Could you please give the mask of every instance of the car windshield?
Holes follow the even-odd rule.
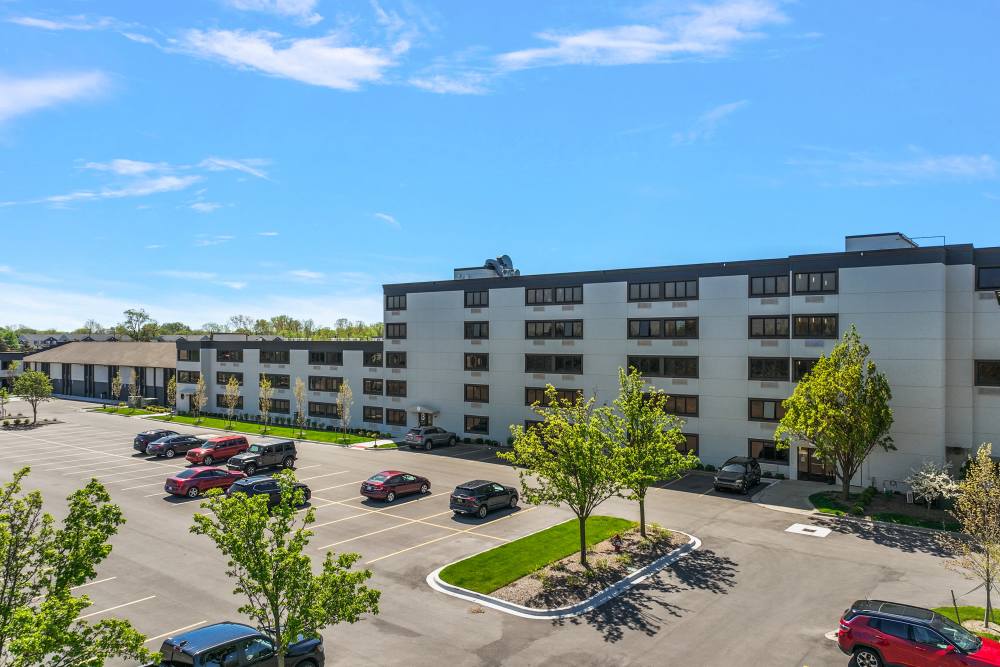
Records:
[[[730,464],[724,466],[721,471],[724,472],[739,473],[743,473],[745,470],[744,466],[737,464]]]
[[[953,621],[939,615],[936,615],[931,625],[944,636],[946,640],[950,641],[953,645],[966,652],[973,652],[979,649],[982,643],[981,639]]]
[[[475,495],[480,487],[466,487],[460,486],[456,488],[455,493],[461,495]]]
[[[379,473],[372,476],[367,480],[371,481],[380,482],[387,480],[387,476],[383,474]]]
[[[197,471],[191,468],[180,471],[175,477],[183,479],[189,478],[193,476]]]
[[[259,453],[263,450],[262,449],[259,445],[251,445],[248,451],[251,453]]]

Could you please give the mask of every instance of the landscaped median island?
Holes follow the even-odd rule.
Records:
[[[824,491],[810,495],[809,500],[819,512],[834,516],[847,516],[903,525],[937,530],[954,531],[960,530],[960,526],[946,509],[928,508],[924,504],[906,503],[905,496],[895,493],[889,494],[881,493],[873,487],[869,487],[860,493],[850,495],[850,500],[845,503],[839,491]]]
[[[166,408],[152,406],[145,408],[139,408],[128,406],[121,406],[108,405],[99,407],[86,409],[88,412],[92,412],[110,414],[114,414],[122,416],[138,416],[161,415],[170,411]]]
[[[339,431],[331,431],[311,429],[304,429],[300,430],[296,427],[267,425],[266,433],[262,432],[263,425],[258,422],[248,422],[236,420],[230,422],[223,418],[209,417],[197,418],[185,415],[152,416],[154,420],[185,424],[277,438],[302,439],[345,445],[367,442],[382,436],[378,434],[367,435],[363,436],[349,433],[345,434]]]
[[[958,622],[977,635],[1000,642],[1000,611],[992,610],[990,632],[982,629],[985,616],[985,609],[981,607],[967,606],[961,606],[957,607],[958,614],[956,618],[955,607],[938,607],[931,610]]]
[[[552,617],[552,612],[574,615],[604,602],[634,583],[628,580],[650,565],[673,562],[665,557],[674,553],[678,557],[697,544],[697,540],[685,534],[668,531],[653,524],[647,526],[647,539],[639,535],[637,522],[609,516],[591,516],[587,522],[588,567],[579,563],[579,523],[573,519],[446,566],[428,578],[445,585],[444,591],[471,599],[523,616]]]

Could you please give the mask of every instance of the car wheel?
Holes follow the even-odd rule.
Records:
[[[283,460],[282,464],[284,468],[292,468],[292,467],[294,463],[294,458],[290,456],[288,456]]]
[[[169,459],[174,457],[176,454],[175,450],[171,449],[168,449],[163,452],[163,456],[164,456]]]
[[[252,464],[248,464],[245,468],[244,470],[247,477],[249,477],[253,476],[256,470],[256,466]]]
[[[197,498],[200,492],[198,488],[193,486],[187,491],[186,495],[190,498]]]
[[[487,516],[488,512],[488,507],[487,509],[486,505],[481,505],[478,510],[477,514],[479,518],[483,519]]]
[[[514,509],[517,507],[518,503],[518,498],[516,495],[512,495],[509,502],[509,508]]]
[[[448,441],[449,446],[455,446],[457,443],[457,438],[453,436]]]
[[[865,647],[855,650],[854,654],[854,662],[857,667],[882,667],[882,660],[878,653],[872,649]]]
[[[424,442],[424,447],[425,451],[429,451],[433,448],[433,444],[431,440],[429,438]]]
[[[420,494],[426,494],[429,490],[429,488],[427,484],[422,484],[420,488]]]
[[[203,465],[207,466],[211,466],[214,462],[214,460],[212,456],[205,456],[203,460]]]
[[[387,503],[391,503],[394,501],[396,496],[394,492],[390,491],[386,496],[385,498],[385,502]]]
[[[298,667],[317,667],[315,662],[311,660],[304,660],[306,661],[299,662],[297,666]]]

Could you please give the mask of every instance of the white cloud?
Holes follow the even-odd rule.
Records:
[[[200,213],[210,213],[222,207],[222,204],[214,202],[195,202],[190,205],[190,208]]]
[[[236,9],[246,11],[256,11],[293,18],[305,25],[314,25],[322,20],[322,16],[315,11],[319,0],[226,0],[226,4]]]
[[[477,95],[489,92],[487,85],[489,78],[485,73],[473,71],[445,74],[428,74],[420,76],[411,77],[408,82],[415,87],[431,92],[441,94],[473,94]]]
[[[206,247],[224,244],[225,243],[234,239],[235,237],[231,235],[211,235],[201,234],[196,237],[194,244],[197,247]]]
[[[216,273],[194,271],[172,270],[163,270],[155,272],[155,274],[160,276],[184,280],[210,280],[216,277]]]
[[[185,176],[163,175],[155,177],[139,179],[128,185],[116,188],[104,188],[100,190],[82,190],[60,195],[55,195],[36,200],[32,200],[25,203],[47,203],[57,205],[64,205],[71,202],[146,196],[167,192],[182,190],[201,180],[201,176],[193,175]]]
[[[68,17],[58,20],[52,20],[25,16],[8,18],[7,22],[23,26],[54,31],[71,30],[84,31],[104,29],[116,24],[113,18],[105,17],[90,19],[83,15]]]
[[[390,226],[396,229],[400,229],[401,226],[394,216],[381,212],[377,212],[373,214],[373,218],[374,217],[381,220]]]
[[[988,154],[959,154],[931,155],[914,148],[910,148],[911,155],[894,159],[881,157],[865,152],[847,152],[815,147],[811,147],[813,153],[820,153],[823,157],[796,158],[789,160],[789,164],[813,173],[827,185],[865,187],[874,187],[933,182],[951,182],[992,180],[1000,176],[1000,166],[995,158]]]
[[[230,288],[236,290],[241,290],[247,287],[248,283],[241,281],[220,281],[219,284]]]
[[[762,36],[758,29],[787,21],[775,2],[767,0],[732,0],[714,5],[694,5],[688,12],[666,17],[656,25],[625,25],[574,32],[547,31],[535,35],[549,45],[503,53],[496,59],[503,69],[514,70],[534,67],[568,65],[620,65],[664,62],[691,57],[717,57],[725,55],[738,43]]]
[[[18,79],[0,76],[0,123],[17,116],[73,100],[95,96],[103,92],[108,86],[108,77],[101,71]]]
[[[322,280],[325,276],[323,273],[319,272],[302,269],[294,270],[288,272],[289,275],[294,278],[305,281],[313,282]]]
[[[275,231],[266,231],[264,232],[259,232],[258,234],[259,236],[268,237],[275,237],[279,235],[279,232]]]
[[[11,267],[7,265],[0,265],[0,273],[10,273],[13,271]]]
[[[145,35],[133,32],[120,32],[121,35],[130,40],[138,43],[150,45],[159,47],[158,42],[152,38]]]
[[[235,170],[254,176],[258,178],[267,179],[267,174],[260,167],[265,166],[269,164],[269,160],[258,158],[252,158],[240,160],[228,158],[210,157],[202,161],[199,166],[212,171]]]
[[[675,143],[689,144],[702,140],[711,139],[720,123],[729,116],[743,108],[749,103],[746,99],[724,104],[715,107],[700,116],[691,130],[674,134]]]
[[[143,174],[155,170],[164,170],[170,166],[165,163],[154,163],[125,159],[115,159],[108,162],[87,162],[84,166],[84,168],[100,171],[105,171],[127,176]]]
[[[183,50],[205,58],[219,59],[231,65],[252,69],[274,76],[291,79],[307,84],[342,90],[357,90],[361,84],[381,80],[385,70],[395,64],[392,58],[383,48],[344,45],[341,35],[333,34],[317,38],[286,39],[277,33],[263,31],[253,32],[237,30],[187,30],[178,43]]]
[[[144,246],[145,249],[159,249],[165,247],[161,244],[149,244]]]

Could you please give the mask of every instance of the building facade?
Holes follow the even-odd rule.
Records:
[[[750,261],[524,276],[498,265],[455,270],[454,280],[384,285],[386,378],[403,383],[409,424],[434,423],[464,436],[506,440],[511,424],[527,424],[536,417],[530,407],[547,384],[609,402],[617,395],[618,369],[633,365],[670,396],[670,409],[685,419],[689,445],[705,463],[717,465],[733,455],[753,455],[765,469],[794,478],[825,480],[832,474],[804,446],[778,451],[772,439],[783,401],[819,356],[827,354],[853,323],[892,385],[896,452],[877,452],[868,459],[855,483],[898,483],[926,459],[959,463],[978,443],[1000,441],[1000,281],[1000,248],[975,249],[970,245],[920,247],[899,233],[849,237],[842,252]]]

